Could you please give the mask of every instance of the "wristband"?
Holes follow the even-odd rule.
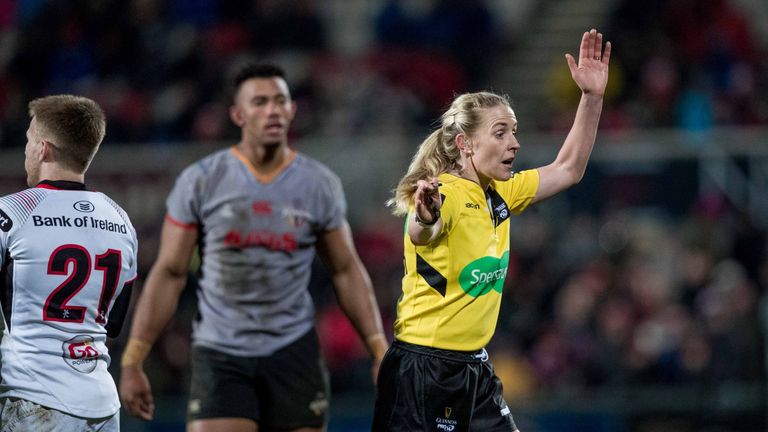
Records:
[[[419,216],[417,211],[414,212],[415,218],[415,222],[424,227],[429,227],[435,225],[435,224],[440,217],[440,210],[438,209],[433,212],[433,220],[430,222],[423,221]]]
[[[128,340],[121,359],[121,367],[131,367],[139,365],[144,361],[151,349],[151,344],[143,339],[133,337]]]

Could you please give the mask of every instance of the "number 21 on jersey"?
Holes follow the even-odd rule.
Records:
[[[106,324],[109,306],[115,294],[120,276],[122,255],[120,250],[108,249],[92,258],[90,253],[84,246],[73,244],[66,244],[55,249],[49,259],[47,269],[48,275],[63,275],[68,277],[58,287],[53,290],[47,298],[43,310],[43,321],[82,323],[85,318],[87,307],[71,305],[70,301],[77,304],[76,296],[88,282],[92,276],[92,269],[102,275],[101,289],[97,305],[96,323]]]

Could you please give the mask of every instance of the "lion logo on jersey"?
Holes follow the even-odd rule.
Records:
[[[79,372],[86,373],[91,373],[96,367],[97,361],[101,354],[95,347],[93,336],[83,335],[78,335],[66,341],[62,344],[63,358],[68,365]]]

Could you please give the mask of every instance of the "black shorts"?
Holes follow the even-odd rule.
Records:
[[[234,356],[204,347],[194,347],[192,353],[192,375],[187,417],[188,421],[199,419],[230,417],[251,419],[257,422],[260,430],[279,429],[293,429],[301,427],[319,428],[326,424],[330,393],[328,373],[320,354],[316,332],[312,330],[298,340],[270,356],[262,357],[244,357]]]
[[[472,353],[437,349],[395,341],[386,354],[379,371],[377,396],[372,431],[377,432],[421,431],[450,432],[480,431],[485,432],[503,431],[508,432],[517,430],[509,409],[504,399],[501,381],[496,376],[484,350]]]

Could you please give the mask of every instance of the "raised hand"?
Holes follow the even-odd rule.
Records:
[[[417,183],[417,189],[414,195],[414,202],[416,215],[419,219],[428,223],[434,222],[439,216],[439,210],[442,205],[441,198],[439,192],[439,184],[437,178],[433,178],[428,181],[420,179]]]
[[[602,46],[603,42],[603,34],[593,29],[584,33],[581,40],[578,63],[576,61],[573,56],[569,54],[565,54],[566,59],[573,79],[582,92],[586,94],[594,94],[602,96],[604,94],[608,79],[609,65],[611,50],[611,42],[606,42],[604,50]]]

